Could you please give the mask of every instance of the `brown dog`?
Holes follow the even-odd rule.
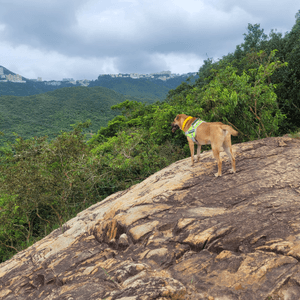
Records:
[[[201,145],[211,144],[212,149],[214,157],[217,161],[218,167],[218,172],[214,175],[217,177],[222,175],[222,161],[219,155],[222,147],[228,156],[231,160],[232,168],[230,171],[234,173],[236,172],[235,159],[232,151],[231,144],[231,135],[237,136],[238,132],[234,130],[231,126],[224,124],[220,122],[203,122],[197,127],[196,131],[195,142],[197,145],[197,161],[199,161],[201,148]],[[190,117],[184,114],[177,115],[172,124],[172,131],[173,133],[179,128],[184,131],[186,135],[192,125],[196,119],[195,117]],[[194,142],[191,137],[187,136],[188,141],[191,154],[192,164],[194,166]]]

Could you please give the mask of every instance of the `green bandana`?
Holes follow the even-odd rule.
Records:
[[[196,142],[196,130],[198,126],[205,122],[200,119],[196,119],[192,124],[190,128],[185,133],[186,136],[192,139],[195,144]]]

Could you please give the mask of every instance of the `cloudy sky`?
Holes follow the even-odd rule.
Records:
[[[299,0],[163,0],[19,0],[0,0],[0,64],[10,70],[27,78],[41,77],[45,80],[60,80],[65,77],[77,79],[96,79],[99,74],[116,73],[150,73],[169,70],[175,73],[196,72],[207,57],[217,59],[235,50],[235,46],[243,42],[243,33],[247,32],[248,23],[259,23],[267,35],[272,28],[283,33],[290,31],[295,22],[295,15],[300,8]]]

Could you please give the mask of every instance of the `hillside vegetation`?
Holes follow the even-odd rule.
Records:
[[[18,138],[10,148],[2,148],[0,171],[0,258],[4,260],[43,237],[59,226],[64,230],[62,224],[83,209],[113,193],[127,188],[175,161],[187,157],[189,153],[185,135],[181,132],[171,133],[170,124],[178,112],[202,118],[207,121],[220,121],[231,125],[239,131],[239,136],[232,138],[233,142],[240,142],[281,135],[290,132],[296,132],[300,126],[300,101],[299,95],[300,73],[300,15],[297,14],[295,24],[290,32],[284,35],[273,31],[267,37],[258,24],[253,25],[249,24],[243,43],[237,46],[235,51],[225,56],[217,62],[208,59],[199,70],[199,78],[194,82],[186,82],[169,92],[165,101],[147,104],[136,101],[125,101],[112,106],[112,110],[118,113],[105,127],[99,128],[98,132],[87,142],[82,132],[89,124],[80,122],[69,132],[63,132],[55,138],[49,141],[44,137],[28,139]]]
[[[91,123],[88,132],[95,133],[100,128],[107,125],[108,121],[112,120],[118,113],[110,109],[110,107],[127,99],[134,100],[141,102],[154,103],[165,98],[169,91],[188,78],[185,76],[178,76],[167,81],[144,79],[120,78],[113,78],[110,76],[99,76],[99,79],[91,82],[89,87],[75,86],[64,82],[59,88],[54,86],[47,86],[43,83],[29,81],[25,84],[15,83],[12,82],[0,83],[0,117],[0,122],[1,130],[6,134],[0,140],[0,146],[3,146],[5,142],[14,141],[16,134],[25,138],[29,138],[35,136],[40,137],[47,134],[50,139],[59,134],[61,130],[66,131],[71,131],[70,125],[90,119]],[[23,95],[23,94],[31,96],[8,96],[11,95]],[[11,73],[6,68],[5,73]],[[44,94],[44,90],[50,90]]]
[[[88,88],[86,87],[71,87],[59,89],[48,93],[23,97],[9,96],[0,96],[0,126],[1,130],[5,135],[0,138],[0,145],[7,141],[15,141],[14,133],[26,139],[35,136],[40,137],[46,135],[52,138],[62,131],[69,131],[73,128],[69,125],[88,120],[92,121],[88,132],[96,132],[101,127],[107,125],[108,121],[116,116],[116,112],[112,111],[110,107],[126,100],[125,96],[118,93],[107,88],[99,87]]]

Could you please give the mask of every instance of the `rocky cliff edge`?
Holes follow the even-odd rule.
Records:
[[[96,300],[200,299],[217,300],[300,299],[300,141],[286,136],[255,141],[232,146],[236,156],[237,174],[229,173],[230,163],[223,152],[223,177],[216,178],[213,174],[217,169],[211,151],[201,154],[201,161],[191,168],[189,158],[177,162],[151,176],[141,183],[121,192],[116,193],[79,214],[64,225],[64,232],[59,228],[40,241],[0,265],[0,299],[7,300],[35,299]]]

